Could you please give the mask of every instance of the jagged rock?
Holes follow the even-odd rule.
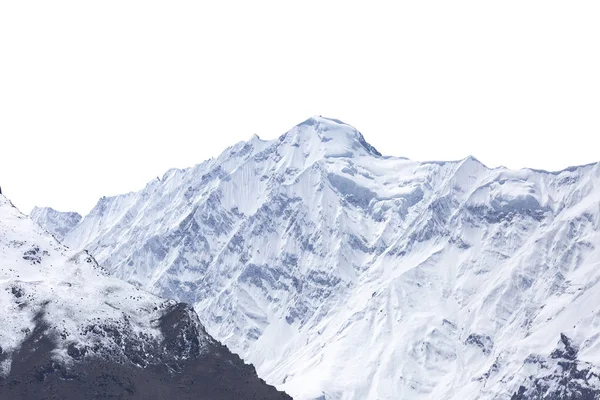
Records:
[[[557,347],[548,358],[539,356],[535,357],[535,362],[528,363],[538,368],[528,377],[519,388],[517,392],[512,395],[511,400],[595,400],[600,398],[600,367],[578,360],[577,355],[578,351],[573,345],[572,340],[561,332],[561,339]]]

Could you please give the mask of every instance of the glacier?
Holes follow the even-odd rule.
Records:
[[[422,162],[382,155],[355,128],[338,120],[315,116],[305,121],[274,140],[262,140],[257,136],[226,149],[222,154],[188,169],[172,169],[137,192],[103,198],[79,223],[57,226],[56,222],[67,218],[32,216],[46,230],[62,232],[64,243],[76,251],[88,250],[110,273],[152,293],[193,304],[208,332],[257,368],[260,377],[298,399],[468,399],[593,398],[600,396],[600,321],[598,306],[600,298],[600,163],[553,172],[528,169],[489,168],[473,157],[451,162]]]

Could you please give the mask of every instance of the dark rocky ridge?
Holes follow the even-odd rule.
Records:
[[[130,338],[122,338],[123,346],[128,349],[126,359],[112,358],[98,349],[70,346],[68,351],[73,363],[66,364],[53,359],[52,351],[57,348],[56,332],[44,321],[42,312],[37,316],[35,329],[29,334],[19,350],[13,356],[10,374],[4,378],[0,378],[0,399],[24,400],[61,399],[67,400],[97,399],[290,399],[290,397],[259,379],[253,366],[246,364],[224,346],[209,338],[207,343],[200,343],[199,338],[207,336],[192,309],[182,302],[168,306],[158,323],[164,338],[161,343],[144,343],[141,347]],[[0,362],[4,355],[0,353]]]
[[[510,400],[595,400],[600,398],[600,392],[596,384],[600,379],[597,366],[578,360],[578,349],[566,335],[561,334],[561,338],[557,347],[551,354],[549,358],[545,358],[537,356],[531,356],[526,360],[526,364],[533,364],[539,368],[540,373],[535,376],[529,376],[526,380],[512,396]]]

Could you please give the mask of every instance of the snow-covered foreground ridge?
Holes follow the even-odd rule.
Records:
[[[30,219],[19,212],[4,196],[0,195],[0,399],[80,399],[103,398],[138,399],[164,399],[168,394],[178,399],[223,399],[256,398],[284,399],[288,397],[258,379],[253,368],[245,364],[207,334],[193,309],[187,305],[160,298],[110,275],[86,251],[74,252],[61,244]]]
[[[600,164],[593,164],[553,173],[533,170],[489,169],[472,157],[454,162],[418,162],[380,155],[353,127],[336,120],[314,117],[291,129],[277,140],[263,141],[256,137],[225,150],[220,156],[186,170],[171,170],[138,192],[105,198],[65,236],[65,243],[77,250],[87,249],[113,274],[159,294],[193,303],[207,331],[257,367],[260,376],[299,399],[397,399],[402,398],[457,399],[566,398],[567,394],[592,395],[600,393],[597,367],[600,363],[600,285]]]

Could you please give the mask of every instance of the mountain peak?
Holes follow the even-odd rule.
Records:
[[[255,133],[255,134],[252,135],[249,141],[250,143],[255,142],[260,142],[264,141],[259,137],[259,135]]]
[[[369,155],[378,157],[382,154],[366,141],[361,133],[354,127],[339,120],[316,115],[311,117],[294,127],[280,138],[280,141],[291,140],[294,146],[298,147],[301,142],[313,142],[313,145],[319,143],[318,147],[325,149],[325,157],[351,157],[355,155]],[[316,137],[319,141],[315,142]]]
[[[295,126],[277,140],[237,143],[217,157],[164,179],[157,188],[115,198],[106,198],[67,236],[65,243],[75,250],[87,249],[114,275],[161,294],[194,304],[209,332],[254,365],[265,380],[291,392],[297,399],[334,398],[360,399],[433,398],[464,399],[523,398],[576,398],[557,393],[569,382],[574,393],[594,384],[591,398],[598,397],[600,386],[595,374],[600,362],[588,366],[589,360],[600,360],[600,340],[596,332],[598,313],[591,309],[600,295],[598,261],[600,257],[600,165],[558,175],[500,168],[489,169],[472,157],[449,161],[414,162],[394,157],[380,157],[355,128],[338,120],[315,116]]]

